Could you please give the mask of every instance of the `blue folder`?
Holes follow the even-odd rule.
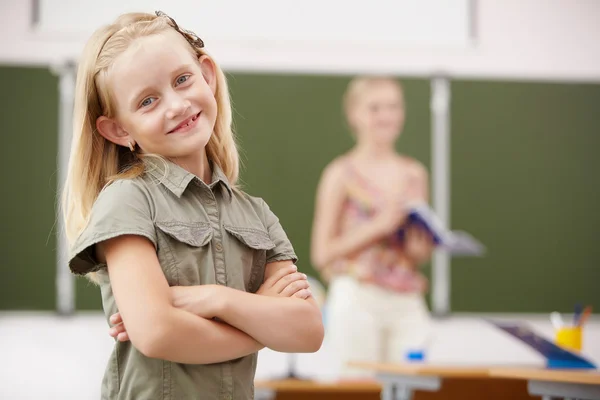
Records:
[[[570,351],[557,345],[543,337],[537,334],[524,324],[510,323],[503,323],[492,321],[488,321],[492,324],[528,345],[547,359],[547,368],[556,369],[597,369],[596,365],[579,354]]]
[[[410,207],[406,220],[402,227],[398,230],[397,235],[403,241],[406,233],[406,228],[410,226],[417,226],[425,230],[431,235],[436,246],[454,256],[484,256],[486,249],[482,244],[468,233],[461,231],[451,231],[445,228],[433,210],[427,204],[420,204]]]

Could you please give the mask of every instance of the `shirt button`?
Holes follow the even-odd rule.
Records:
[[[215,249],[219,252],[221,252],[223,249],[222,245],[220,244],[222,243],[218,243],[215,245]]]

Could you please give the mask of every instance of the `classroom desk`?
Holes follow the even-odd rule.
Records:
[[[381,380],[366,380],[358,381],[344,380],[329,382],[310,380],[256,380],[255,385],[255,400],[303,400],[307,398],[314,400],[377,400],[386,399],[447,400],[481,399],[492,400],[540,400],[539,397],[533,397],[528,393],[527,382],[519,379],[505,379],[491,378],[488,373],[489,367],[462,367],[423,365],[397,365],[391,366],[377,365],[376,369],[384,372],[376,374]],[[389,379],[385,379],[389,373]]]
[[[370,398],[378,398],[381,391],[381,385],[375,381],[368,381],[358,382],[354,381],[322,382],[310,380],[283,379],[279,380],[264,380],[255,382],[255,400],[274,400],[277,394],[296,394],[298,398],[304,398],[309,395],[312,399],[315,394],[328,394],[332,396],[337,395],[341,398],[347,398],[351,395],[371,395]]]
[[[528,392],[526,383],[522,379],[491,377],[489,371],[499,366],[488,365],[435,364],[421,363],[390,364],[355,362],[351,362],[351,366],[365,369],[375,372],[378,381],[382,383],[381,400],[409,400],[413,398],[423,400],[479,398],[493,400],[506,399],[517,400],[536,399]]]
[[[527,380],[528,384],[528,390],[530,394],[544,397],[544,399],[563,398],[572,398],[590,400],[596,400],[600,399],[600,371],[596,370],[552,370],[540,368],[497,368],[490,370],[490,377]]]
[[[381,400],[411,400],[414,390],[431,391],[438,391],[441,386],[442,380],[448,378],[488,378],[489,367],[467,366],[455,366],[433,365],[423,363],[407,364],[389,364],[357,362],[351,362],[350,366],[374,371],[378,380],[382,383],[382,389]]]

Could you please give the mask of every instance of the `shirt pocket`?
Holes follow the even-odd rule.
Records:
[[[168,221],[156,221],[158,236],[158,254],[160,263],[169,285],[197,285],[214,283],[214,273],[210,274],[209,268],[212,264],[208,245],[211,241],[213,236],[213,230],[208,222]]]
[[[255,293],[263,282],[266,263],[266,258],[267,251],[273,249],[276,245],[271,239],[267,231],[259,228],[239,227],[228,225],[224,225],[225,231],[234,238],[231,249],[232,260],[240,260],[244,287],[247,292]]]

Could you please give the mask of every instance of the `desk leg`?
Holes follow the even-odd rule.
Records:
[[[421,376],[405,375],[379,374],[378,379],[382,384],[382,391],[381,400],[412,400],[413,390],[438,391],[441,386],[441,379],[436,376]]]
[[[397,386],[392,382],[388,382],[383,385],[381,396],[381,400],[412,400],[412,391],[408,388],[401,386],[403,385]]]
[[[276,397],[276,393],[274,390],[268,389],[255,389],[255,393],[254,398],[256,400],[274,400]]]
[[[395,396],[396,389],[396,385],[392,382],[384,382],[382,386],[381,396],[381,400],[396,400],[396,394]]]
[[[406,387],[399,387],[397,391],[397,395],[396,400],[411,400],[413,396],[413,392],[410,388]]]
[[[538,396],[543,396],[543,400],[562,399],[595,400],[600,400],[600,385],[577,384],[557,382],[537,381],[533,380],[528,382],[528,390],[531,395]]]

